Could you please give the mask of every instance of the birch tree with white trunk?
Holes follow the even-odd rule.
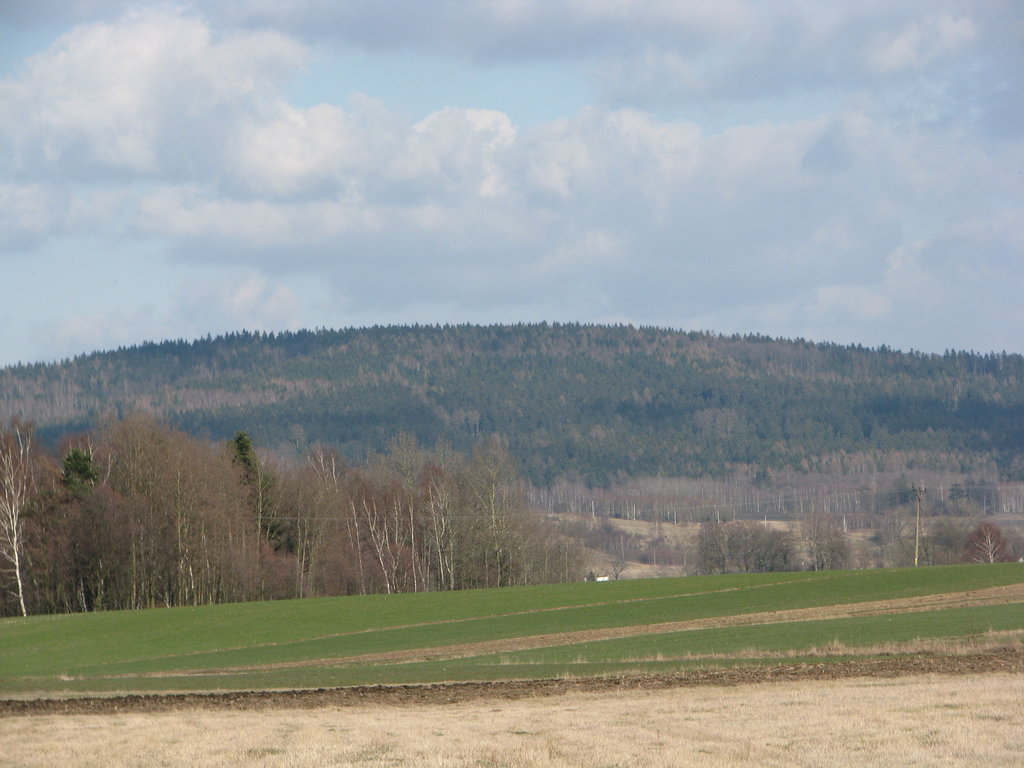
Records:
[[[23,570],[24,525],[23,518],[33,484],[33,471],[31,451],[32,443],[31,431],[15,424],[0,435],[0,553],[13,580],[13,588],[22,617],[28,615],[25,600]]]

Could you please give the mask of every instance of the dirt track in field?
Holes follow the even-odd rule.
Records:
[[[344,663],[384,663],[424,661],[517,651],[646,635],[725,627],[846,618],[1000,604],[1024,600],[1024,583],[956,593],[946,593],[919,597],[734,615],[676,622],[629,626],[532,636],[424,649],[413,649],[321,661],[325,665]],[[291,666],[307,666],[299,661]]]
[[[651,690],[705,686],[726,686],[800,680],[824,681],[863,677],[889,678],[927,674],[952,675],[995,673],[1024,674],[1024,654],[1019,645],[981,652],[924,652],[824,663],[777,663],[714,669],[697,669],[670,673],[517,681],[361,686],[313,690],[233,692],[0,700],[0,717],[53,714],[108,714],[122,712],[167,712],[197,710],[241,710],[294,709],[381,704],[399,706],[456,703],[490,699],[497,700],[623,690]],[[633,636],[722,627],[867,616],[1019,602],[1024,600],[1024,583],[1000,587],[920,597],[758,613],[647,625],[600,629],[368,655],[223,670],[195,670],[196,675],[287,667],[407,662],[505,652]],[[180,670],[170,674],[187,676],[189,671]]]
[[[388,686],[364,686],[313,690],[105,697],[98,698],[19,700],[0,701],[0,716],[63,714],[108,714],[136,712],[150,713],[201,710],[252,711],[274,709],[306,709],[376,705],[405,706],[451,704],[482,700],[503,700],[582,693],[753,684],[789,681],[832,681],[859,677],[888,678],[927,674],[950,675],[997,673],[1024,674],[1024,652],[1015,650],[955,656],[927,655],[813,664],[792,664],[696,670],[667,674],[640,675],[524,681]]]
[[[788,622],[824,620],[999,604],[1024,601],[1024,583],[983,589],[907,598],[734,615],[684,621],[608,628],[508,638],[490,641],[311,660],[227,668],[189,670],[183,669],[145,674],[132,674],[131,677],[180,677],[190,675],[198,676],[292,668],[335,666],[356,664],[406,663],[452,659],[495,653],[504,653],[646,635],[736,626],[746,626]]]

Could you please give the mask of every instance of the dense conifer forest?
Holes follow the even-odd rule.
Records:
[[[847,475],[906,470],[953,471],[1003,480],[1024,480],[1024,358],[1018,355],[951,351],[940,355],[766,338],[619,326],[526,324],[505,326],[415,326],[277,333],[239,333],[193,341],[167,341],[87,355],[55,364],[22,365],[0,370],[0,416],[33,422],[38,440],[55,446],[61,437],[137,411],[148,413],[193,436],[224,442],[240,431],[282,456],[302,456],[315,444],[335,449],[350,462],[365,462],[403,432],[427,447],[442,443],[468,453],[486,437],[503,443],[529,482],[540,487],[565,479],[599,487],[636,477],[768,477],[780,471]]]

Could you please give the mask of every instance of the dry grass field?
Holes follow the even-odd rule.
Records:
[[[591,692],[506,699],[496,698],[450,703],[395,704],[373,703],[359,706],[218,711],[202,709],[151,713],[139,712],[87,715],[36,715],[0,718],[0,761],[6,766],[237,766],[244,768],[259,766],[425,766],[592,767],[629,766],[914,766],[1019,765],[1024,761],[1024,674],[977,674],[792,681],[747,685]]]

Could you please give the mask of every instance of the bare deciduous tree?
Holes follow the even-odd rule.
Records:
[[[846,568],[849,560],[849,546],[841,525],[832,517],[820,512],[813,512],[804,518],[801,524],[801,532],[806,543],[811,566],[814,571]]]
[[[992,523],[984,522],[976,527],[968,537],[967,552],[967,559],[973,563],[990,563],[1001,562],[1007,559],[1006,542],[1001,529]]]
[[[460,487],[456,477],[442,466],[430,465],[423,471],[420,494],[423,500],[424,518],[429,554],[429,561],[441,589],[455,590],[457,586],[456,556],[459,543],[459,521],[456,517],[460,503]]]
[[[24,522],[23,518],[33,485],[32,444],[31,430],[16,423],[0,434],[0,554],[6,562],[12,576],[15,594],[21,614],[27,616],[24,587],[22,556],[24,545]]]
[[[706,521],[700,525],[697,540],[697,567],[700,572],[708,574],[717,573],[721,574],[726,572],[728,565],[728,536],[725,524],[714,521]]]
[[[749,572],[785,571],[792,567],[793,555],[792,535],[786,531],[773,529],[759,522],[741,520],[727,523],[708,521],[701,525],[697,542],[697,570],[703,573]]]

